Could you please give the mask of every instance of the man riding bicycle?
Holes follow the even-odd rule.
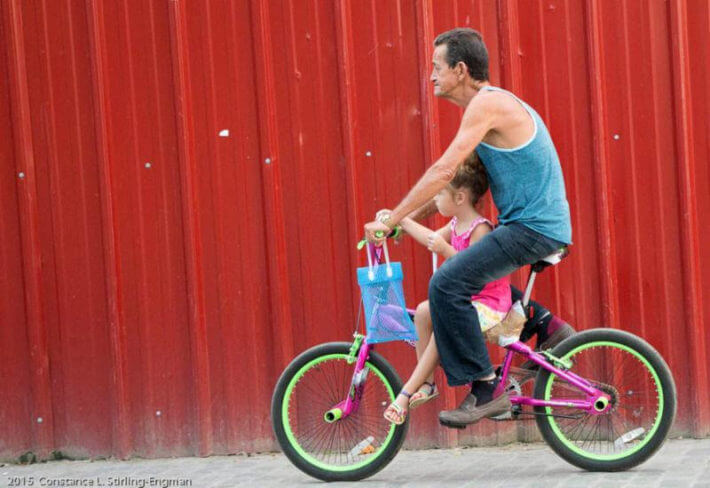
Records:
[[[429,300],[436,344],[449,385],[456,386],[472,383],[472,391],[457,409],[439,413],[442,424],[461,426],[504,413],[511,408],[506,392],[496,392],[497,381],[478,322],[478,316],[470,301],[486,284],[509,274],[520,267],[537,261],[571,242],[570,216],[559,159],[544,122],[534,110],[510,92],[491,86],[488,80],[488,54],[480,34],[472,29],[459,28],[439,34],[434,43],[432,82],[436,95],[464,108],[464,113],[456,136],[444,153],[425,173],[404,199],[388,216],[365,225],[365,235],[370,242],[381,243],[380,230],[387,234],[405,217],[426,204],[451,181],[462,161],[475,149],[487,170],[492,197],[499,212],[498,227],[476,243],[445,262],[432,278],[429,285]]]

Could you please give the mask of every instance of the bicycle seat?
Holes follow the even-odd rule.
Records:
[[[538,273],[542,271],[547,267],[557,264],[569,255],[569,250],[568,246],[564,246],[550,255],[543,258],[532,265],[532,270]]]

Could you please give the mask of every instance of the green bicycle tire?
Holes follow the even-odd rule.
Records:
[[[650,345],[638,337],[628,332],[612,329],[594,329],[581,332],[564,340],[551,351],[554,356],[564,359],[571,359],[573,364],[580,353],[597,348],[611,348],[616,351],[621,351],[641,366],[641,370],[649,372],[647,380],[655,389],[658,406],[648,429],[643,429],[643,438],[626,451],[606,454],[591,452],[583,448],[586,441],[579,446],[580,439],[569,439],[560,426],[562,422],[552,415],[557,410],[549,407],[535,407],[537,424],[543,438],[557,454],[571,464],[589,471],[620,471],[627,470],[646,461],[661,447],[668,434],[676,414],[677,401],[675,384],[669,368],[658,352]],[[556,375],[545,369],[540,369],[535,382],[534,398],[549,400]],[[624,394],[605,383],[620,397]],[[582,437],[584,429],[574,431]],[[607,420],[613,432],[613,420]],[[601,425],[602,420],[599,415],[596,424]],[[599,429],[597,436],[602,433],[604,429]],[[611,366],[619,370],[620,366]],[[607,440],[607,449],[611,448]],[[618,404],[622,405],[623,401],[619,400]],[[558,384],[565,383],[561,379]],[[570,372],[575,372],[574,366]]]
[[[292,430],[288,409],[291,400],[296,401],[293,392],[295,386],[308,371],[328,361],[346,361],[352,344],[344,342],[334,342],[316,346],[303,352],[288,365],[277,382],[272,398],[271,413],[272,426],[277,440],[285,455],[295,466],[308,475],[324,481],[354,481],[369,477],[383,469],[394,457],[402,446],[408,429],[408,421],[399,426],[390,426],[384,442],[378,448],[375,455],[370,456],[367,460],[349,466],[331,465],[318,459],[301,446]],[[373,381],[375,377],[383,383],[388,397],[386,401],[391,403],[402,386],[402,382],[393,367],[380,355],[371,350],[367,363],[370,373],[367,382]],[[347,393],[346,389],[342,394],[343,400]],[[367,398],[368,391],[366,386],[364,394]],[[354,363],[348,367],[354,371]]]

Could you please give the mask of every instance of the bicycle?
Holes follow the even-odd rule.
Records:
[[[518,420],[534,417],[543,439],[558,455],[571,464],[588,471],[623,471],[643,463],[657,451],[666,439],[676,413],[676,389],[672,375],[662,356],[649,344],[633,334],[616,329],[598,328],[580,332],[562,341],[550,351],[536,351],[515,338],[504,346],[507,351],[499,371],[499,388],[506,388],[512,405],[511,411],[493,420]],[[306,474],[325,481],[355,481],[374,475],[393,459],[405,440],[410,419],[398,427],[383,418],[384,409],[393,401],[402,387],[402,382],[393,367],[378,353],[362,334],[355,332],[353,343],[337,342],[321,344],[304,351],[287,366],[277,382],[272,399],[271,415],[275,436],[288,459]],[[511,373],[515,353],[538,366],[532,396],[523,396],[520,386]],[[569,250],[564,248],[532,265],[521,305],[526,312],[537,274],[565,258]]]

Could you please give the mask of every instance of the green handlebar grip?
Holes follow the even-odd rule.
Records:
[[[386,236],[388,238],[395,238],[395,239],[400,237],[402,233],[402,227],[398,225]],[[363,239],[358,243],[357,248],[359,250],[363,248],[367,242],[367,239]],[[377,231],[375,234],[376,237],[379,238],[385,237],[385,236],[384,231]]]

